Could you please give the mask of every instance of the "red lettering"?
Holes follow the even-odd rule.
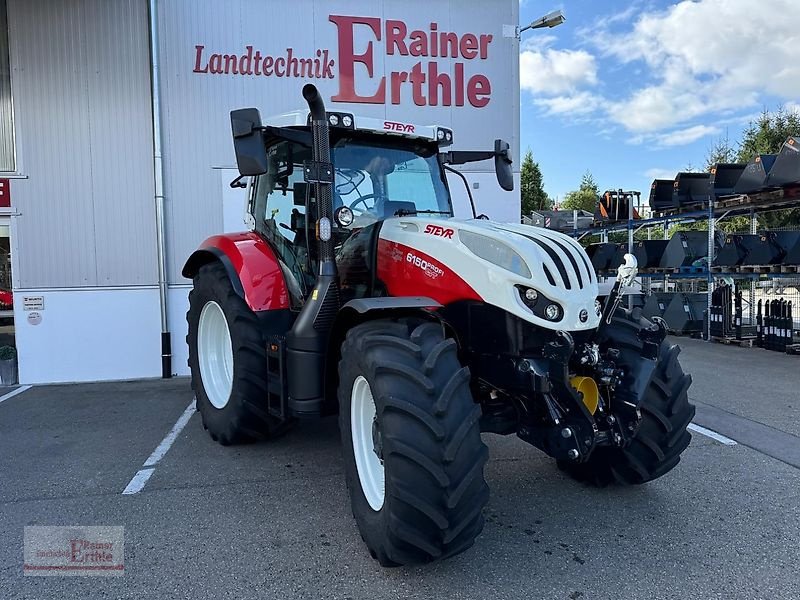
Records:
[[[488,46],[491,42],[494,37],[490,34],[480,34],[480,59],[487,59],[488,55]]]
[[[381,77],[377,91],[371,96],[361,96],[356,93],[354,76],[356,63],[362,64],[366,67],[369,77],[373,78],[373,41],[368,41],[367,48],[363,54],[356,54],[354,50],[354,25],[366,25],[371,29],[376,41],[381,40],[380,18],[368,17],[353,17],[334,15],[330,15],[329,20],[337,26],[339,57],[339,92],[330,99],[335,102],[344,102],[382,104],[385,102],[385,77]]]
[[[239,73],[242,74],[252,75],[253,47],[251,46],[246,46],[247,54],[242,56],[239,60],[238,69]]]
[[[415,30],[410,33],[410,38],[412,41],[409,52],[412,56],[419,57],[423,57],[428,55],[428,44],[426,35],[423,31]]]
[[[404,40],[407,30],[405,23],[401,21],[393,20],[386,20],[386,55],[393,55],[396,47],[400,55],[406,56],[409,52]]]
[[[450,228],[445,228],[438,225],[428,224],[425,229],[425,233],[447,239],[452,239],[453,233],[454,235],[454,230]]]
[[[438,88],[442,87],[442,105],[447,106],[451,106],[451,95],[452,93],[450,77],[446,74],[438,74],[438,67],[436,62],[431,62],[429,66],[428,88],[429,104],[432,106],[438,106]]]
[[[471,105],[477,108],[484,108],[490,101],[489,95],[491,94],[491,85],[489,80],[486,76],[478,74],[471,77],[467,84],[467,98]]]
[[[463,108],[465,99],[464,80],[464,64],[460,62],[454,64],[456,88],[455,91],[455,105]]]
[[[265,76],[271,76],[273,73],[273,64],[274,60],[272,56],[266,56],[263,61],[262,71]]]
[[[417,106],[426,106],[426,100],[422,91],[422,87],[425,82],[425,75],[422,71],[422,67],[421,63],[415,64],[410,73],[410,79],[412,87],[412,95],[414,102]]]
[[[261,65],[262,57],[260,51],[257,50],[253,58],[254,64],[254,74],[260,77],[261,73]]]
[[[401,102],[401,84],[407,81],[408,73],[406,72],[393,72],[391,75],[391,101],[393,105],[399,105]]]
[[[201,63],[202,55],[204,47],[203,45],[195,45],[196,53],[196,57],[195,66],[193,72],[198,73],[208,73],[208,65],[207,65],[201,69]]]
[[[477,50],[478,48],[478,41],[475,35],[468,33],[461,38],[460,45],[460,51],[463,58],[470,60],[475,58],[478,54]]]
[[[458,35],[454,33],[449,32],[440,34],[440,53],[442,57],[449,56],[453,58],[458,58]]]
[[[282,57],[278,57],[280,58],[275,59],[274,64],[275,64],[274,69],[275,75],[278,77],[283,77],[286,73],[285,69],[286,63],[286,59]]]
[[[222,63],[222,55],[218,54],[212,54],[209,61],[209,72],[212,74],[219,74],[223,72]]]
[[[238,57],[235,55],[223,55],[224,67],[224,73],[228,74],[232,72],[234,74],[238,74],[237,59]]]

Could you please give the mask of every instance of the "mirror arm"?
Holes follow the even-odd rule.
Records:
[[[470,203],[473,216],[474,219],[477,219],[477,213],[472,193],[471,192],[468,181],[464,175],[459,171],[449,166],[443,162],[442,165],[445,170],[454,174],[461,178],[466,188]]]
[[[458,165],[472,162],[476,162],[490,159],[495,157],[495,152],[491,151],[451,151],[442,153],[442,159],[444,163],[452,165]]]

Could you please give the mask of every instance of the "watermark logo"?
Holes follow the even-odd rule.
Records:
[[[24,554],[23,573],[27,576],[77,575],[84,576],[119,576],[124,574],[124,528],[119,526],[25,526],[24,531]]]

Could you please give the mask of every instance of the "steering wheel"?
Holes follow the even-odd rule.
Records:
[[[352,202],[349,206],[353,211],[357,210],[362,213],[371,209],[372,207],[368,207],[366,203],[367,200],[372,199],[373,201],[373,205],[374,207],[374,202],[375,194],[371,193],[360,197],[356,200]],[[356,206],[361,203],[365,204],[364,205],[364,209],[356,209]]]

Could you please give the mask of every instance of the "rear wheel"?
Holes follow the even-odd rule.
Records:
[[[470,372],[458,363],[456,343],[444,337],[441,324],[415,321],[377,320],[351,328],[342,347],[339,375],[340,424],[347,481],[354,515],[361,534],[372,556],[384,566],[424,563],[451,556],[469,548],[483,528],[482,510],[489,497],[482,470],[489,454],[479,435],[480,407],[473,402],[469,389]]]
[[[629,446],[623,448],[609,447],[596,448],[586,463],[558,462],[559,467],[575,479],[597,486],[605,486],[611,483],[626,484],[641,484],[666,474],[678,464],[681,454],[689,445],[692,436],[686,429],[695,415],[695,407],[688,402],[688,391],[692,377],[684,372],[678,360],[680,348],[665,341],[660,346],[656,367],[646,389],[641,407],[642,421],[636,436]],[[606,333],[607,338],[601,345],[620,349],[618,364],[627,371],[622,386],[634,387],[637,383],[634,374],[639,372],[637,365],[646,359],[641,356],[643,345],[638,336],[640,330],[651,325],[638,308],[631,311],[619,309]]]
[[[235,293],[224,267],[217,261],[201,267],[194,279],[194,286],[189,296],[188,327],[189,364],[196,401],[204,426],[214,440],[224,445],[248,442],[264,438],[278,430],[281,422],[269,414],[267,407],[267,368],[266,347],[257,318],[241,297]]]

